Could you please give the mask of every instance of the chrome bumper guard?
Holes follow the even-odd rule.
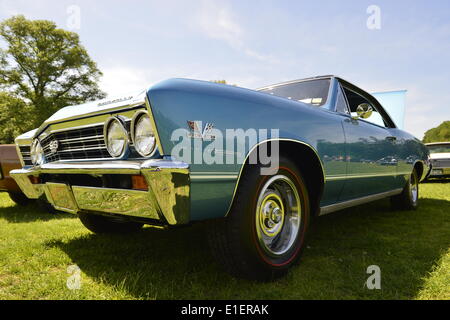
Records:
[[[98,161],[84,162],[56,162],[42,165],[37,167],[12,170],[10,173],[27,197],[31,199],[36,199],[45,194],[46,198],[56,209],[72,213],[76,213],[80,211],[89,211],[123,215],[140,218],[146,218],[171,225],[185,224],[189,222],[190,216],[190,188],[189,167],[186,163],[162,159],[157,160],[135,161],[116,161],[102,162]],[[127,189],[117,189],[80,186],[49,182],[42,184],[33,184],[29,177],[44,174],[84,174],[98,176],[105,174],[128,174],[144,176],[148,186],[148,191],[143,191]]]

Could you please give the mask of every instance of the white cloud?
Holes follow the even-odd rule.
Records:
[[[278,60],[270,56],[259,53],[249,47],[245,42],[245,33],[242,27],[237,20],[236,16],[229,7],[228,7],[221,1],[203,0],[200,8],[198,12],[194,17],[193,25],[195,29],[199,29],[203,33],[210,38],[224,41],[235,50],[239,51],[252,58],[269,63],[278,63]]]
[[[217,3],[210,1],[203,1],[200,9],[196,17],[196,21],[202,32],[204,32],[208,37],[225,41],[234,48],[238,48],[242,46],[242,30],[238,23],[234,19],[230,10],[225,7],[218,7]]]
[[[141,69],[136,69],[131,67],[117,66],[112,67],[106,68],[103,69],[103,76],[100,82],[100,88],[107,93],[109,97],[119,96],[124,95],[135,93],[147,87],[156,80],[149,77],[150,72],[145,71]]]

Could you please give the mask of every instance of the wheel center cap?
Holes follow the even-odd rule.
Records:
[[[280,208],[278,207],[277,207],[273,209],[271,215],[271,220],[275,223],[279,223],[281,221],[282,217],[282,212]]]
[[[276,193],[272,193],[267,195],[262,204],[260,212],[260,220],[261,226],[263,231],[267,236],[274,237],[281,231],[284,220],[284,210],[282,200]]]

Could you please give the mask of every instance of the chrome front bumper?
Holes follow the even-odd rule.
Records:
[[[450,168],[448,167],[433,167],[428,177],[430,178],[437,177],[441,177],[450,176]]]
[[[122,215],[139,218],[147,218],[163,224],[176,225],[189,223],[190,217],[190,189],[189,166],[182,162],[160,159],[155,160],[137,161],[108,161],[102,162],[98,161],[82,162],[54,162],[37,167],[14,170],[10,173],[27,197],[32,199],[36,199],[45,194],[46,198],[56,209],[72,213],[76,213],[80,211],[88,211]],[[143,191],[128,189],[117,189],[81,186],[50,182],[39,184],[32,184],[30,177],[38,177],[42,174],[79,174],[90,175],[98,177],[107,174],[119,174],[142,175],[146,180],[148,187],[148,191]]]

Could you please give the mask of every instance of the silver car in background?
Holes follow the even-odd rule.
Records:
[[[429,150],[430,154],[430,158],[432,166],[432,170],[428,178],[443,178],[450,177],[450,142],[440,142],[436,143],[431,143],[425,144]]]

